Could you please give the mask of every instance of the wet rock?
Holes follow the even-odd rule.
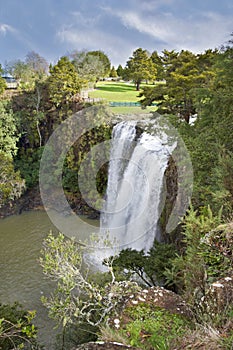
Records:
[[[25,191],[25,193],[18,199],[1,208],[0,209],[0,218],[3,218],[12,215],[17,215],[22,213],[23,212],[33,210],[42,210],[44,209],[40,194],[39,189],[40,188],[36,187],[35,188]]]

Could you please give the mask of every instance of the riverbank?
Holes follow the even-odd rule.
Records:
[[[13,215],[19,215],[24,212],[37,210],[41,211],[45,210],[44,206],[41,199],[39,187],[38,186],[31,189],[25,191],[25,193],[18,199],[0,208],[0,218],[4,218]],[[69,193],[66,196],[72,210],[78,215],[84,215],[91,219],[99,219],[99,212],[92,208],[88,206],[81,196],[82,195]],[[56,201],[55,195],[53,200]],[[61,211],[62,214],[62,208]]]

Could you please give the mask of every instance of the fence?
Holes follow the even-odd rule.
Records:
[[[141,105],[141,103],[139,102],[109,102],[110,107],[123,107],[121,106],[130,107],[140,107]]]
[[[141,107],[141,103],[139,102],[109,102],[109,106],[112,107]],[[156,106],[156,103],[152,103],[151,106]]]

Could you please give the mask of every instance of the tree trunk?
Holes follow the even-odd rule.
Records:
[[[136,83],[136,90],[139,91],[140,89],[140,82],[138,80]]]

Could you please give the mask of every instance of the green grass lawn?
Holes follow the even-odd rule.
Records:
[[[135,85],[133,84],[121,82],[108,82],[98,82],[94,91],[89,92],[89,98],[101,98],[106,100],[106,103],[111,102],[140,102],[139,91],[136,91]],[[109,107],[113,113],[118,114],[133,114],[148,113],[156,110],[156,106],[147,107],[145,110],[140,107],[132,107],[118,106],[116,107]],[[143,84],[140,86],[154,86],[150,85]]]
[[[143,109],[140,107],[109,107],[112,113],[113,112],[115,114],[144,114],[152,112],[157,110],[157,107],[155,106],[150,106],[145,109]]]
[[[94,98],[102,98],[109,102],[111,101],[118,102],[139,102],[141,98],[138,97],[139,93],[136,89],[134,84],[132,84],[121,82],[98,82],[96,86],[96,90],[89,92],[89,97]]]

